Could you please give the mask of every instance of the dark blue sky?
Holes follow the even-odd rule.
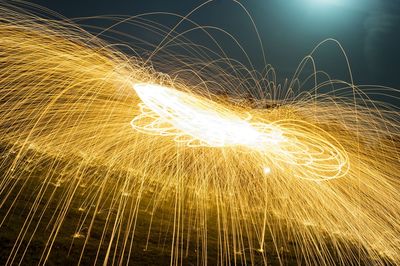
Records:
[[[245,0],[240,2],[247,8],[255,22],[261,35],[268,62],[276,68],[279,78],[290,77],[303,57],[309,53],[319,42],[327,38],[335,38],[342,44],[348,54],[356,83],[361,84],[377,84],[400,88],[400,1],[396,0]],[[178,1],[156,0],[56,0],[35,0],[32,1],[55,11],[68,18],[103,15],[135,15],[143,13],[158,11],[169,12],[185,15],[203,2],[199,1],[183,0]],[[196,12],[191,18],[202,25],[211,25],[219,27],[231,33],[241,42],[255,64],[262,65],[261,51],[258,45],[256,36],[249,20],[245,13],[238,5],[229,0],[216,0]],[[338,49],[332,44],[327,44],[317,54],[317,60],[321,68],[327,71],[335,77],[346,79],[345,62]],[[223,45],[231,57],[243,59],[239,51],[228,41]],[[170,26],[178,21],[166,16],[158,16],[157,21]],[[190,38],[196,42],[202,42],[203,35],[199,34]],[[133,36],[136,31],[127,26],[122,29]],[[91,21],[92,24],[102,26],[101,22]]]

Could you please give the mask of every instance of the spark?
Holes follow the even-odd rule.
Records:
[[[295,173],[296,177],[313,180],[323,180],[337,178],[344,176],[348,170],[349,165],[346,151],[338,144],[337,146],[325,137],[319,134],[316,130],[307,133],[307,127],[313,127],[298,121],[279,121],[274,123],[252,122],[252,115],[238,113],[212,101],[170,88],[154,84],[134,84],[133,88],[143,102],[139,104],[141,114],[135,117],[131,122],[132,127],[137,130],[151,135],[174,136],[175,142],[186,143],[191,147],[202,146],[218,147],[237,146],[243,146],[258,152],[269,161],[274,162],[279,168],[287,168],[287,163],[296,167],[302,173]],[[310,172],[307,168],[314,168]],[[292,128],[294,124],[297,128]],[[324,131],[324,135],[329,135]]]
[[[263,170],[264,174],[268,175],[269,174],[271,173],[271,168],[269,167],[264,167]]]
[[[262,135],[251,124],[210,101],[201,100],[191,95],[158,85],[150,84],[135,84],[133,87],[144,104],[141,105],[142,115],[137,117],[132,121],[132,125],[135,129],[149,132],[153,131],[158,134],[164,135],[173,134],[177,135],[177,140],[183,133],[189,136],[194,140],[199,140],[202,145],[207,145],[213,147],[217,147],[241,145],[255,147],[262,142]],[[137,121],[143,118],[154,117],[158,117],[150,124],[142,128],[136,125]],[[162,126],[170,124],[172,127],[163,128]],[[149,111],[145,111],[148,107]],[[174,131],[179,130],[179,132]]]
[[[210,62],[203,58],[182,64],[186,75],[160,73],[139,57],[129,56],[70,22],[39,18],[37,13],[5,3],[0,3],[0,135],[1,139],[0,220],[0,237],[10,237],[8,226],[13,227],[10,243],[3,251],[5,265],[30,264],[28,253],[35,250],[38,265],[58,263],[60,249],[55,248],[66,239],[83,239],[72,243],[70,259],[77,264],[123,264],[136,263],[143,256],[168,255],[172,266],[187,263],[202,264],[267,264],[272,259],[288,265],[291,258],[299,264],[311,265],[394,264],[400,262],[399,163],[400,116],[398,108],[368,98],[369,87],[358,87],[343,81],[329,79],[313,86],[305,93],[297,93],[304,89],[296,76],[287,88],[276,85],[276,81],[223,57],[219,62]],[[167,69],[181,58],[160,47],[152,58]],[[191,46],[183,36],[177,36],[171,44],[199,49],[199,56],[211,52],[201,46]],[[400,91],[387,88],[375,88],[372,92],[391,95],[398,100]],[[216,88],[233,94],[234,101],[212,91]],[[327,83],[332,90],[326,93],[320,93]],[[139,26],[148,20],[137,19]],[[154,24],[148,23],[149,29],[155,30]],[[40,252],[36,245],[41,239]],[[241,92],[250,96],[244,99]]]

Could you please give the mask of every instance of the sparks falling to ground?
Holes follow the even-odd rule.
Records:
[[[60,240],[71,244],[62,257],[71,256],[71,263],[106,263],[115,264],[140,263],[147,254],[163,253],[168,255],[168,264],[261,264],[294,262],[310,265],[326,265],[358,263],[383,265],[400,263],[399,137],[400,118],[398,108],[367,98],[368,87],[360,88],[350,83],[329,80],[318,84],[307,93],[284,99],[277,99],[271,96],[278,89],[273,83],[249,74],[251,78],[224,72],[208,62],[193,64],[191,71],[199,76],[206,67],[218,74],[196,84],[157,72],[140,58],[126,55],[72,23],[39,18],[32,13],[1,3],[0,8],[0,102],[1,168],[3,172],[0,182],[0,231],[3,238],[7,230],[14,231],[11,244],[5,248],[5,265],[43,264],[57,260]],[[253,97],[251,101],[260,103],[266,100],[281,103],[269,108],[256,108],[249,101],[235,102],[209,89],[210,84],[218,84],[238,97],[239,86],[245,91],[268,90],[264,98]],[[322,94],[317,90],[325,85],[342,84],[340,88]],[[399,96],[397,89],[373,88],[377,92]],[[32,250],[39,250],[36,262],[28,261]],[[295,80],[286,88],[295,94]],[[259,84],[247,88],[245,84]]]

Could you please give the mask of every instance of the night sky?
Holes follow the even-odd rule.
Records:
[[[286,77],[290,78],[303,57],[309,53],[319,42],[327,38],[337,39],[343,46],[349,57],[356,84],[375,84],[400,88],[400,45],[400,1],[395,0],[258,0],[240,1],[248,10],[255,22],[260,33],[267,58],[267,62],[274,66],[278,74],[278,82]],[[161,11],[185,15],[203,2],[199,1],[183,0],[177,1],[155,0],[141,0],[137,1],[127,0],[34,0],[33,2],[55,11],[68,18],[108,15],[126,15],[130,16],[150,12]],[[230,0],[217,0],[205,6],[189,17],[201,25],[211,25],[224,29],[236,37],[241,42],[256,66],[262,69],[261,51],[251,22],[244,11],[237,4]],[[334,77],[347,80],[345,61],[338,48],[331,44],[323,46],[316,55],[320,67],[327,71]],[[166,16],[159,16],[155,19],[162,24],[172,26],[179,20]],[[231,51],[228,40],[224,45],[230,56],[241,60],[241,53],[232,46]],[[205,36],[198,34],[191,37],[194,42],[201,42]],[[135,30],[126,26],[123,30],[132,35],[136,34]],[[100,20],[93,22],[103,26]]]

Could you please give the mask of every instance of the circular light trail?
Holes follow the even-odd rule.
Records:
[[[273,123],[259,122],[253,122],[252,117],[228,108],[205,98],[171,88],[155,84],[140,83],[132,85],[137,94],[142,101],[139,105],[141,113],[130,122],[133,128],[144,133],[165,136],[173,136],[175,141],[191,146],[228,147],[241,146],[258,153],[269,162],[281,169],[286,169],[289,164],[296,177],[312,180],[324,180],[342,177],[348,171],[349,165],[346,151],[332,138],[328,140],[329,134],[322,134],[321,129],[311,126],[299,121],[278,121]]]

